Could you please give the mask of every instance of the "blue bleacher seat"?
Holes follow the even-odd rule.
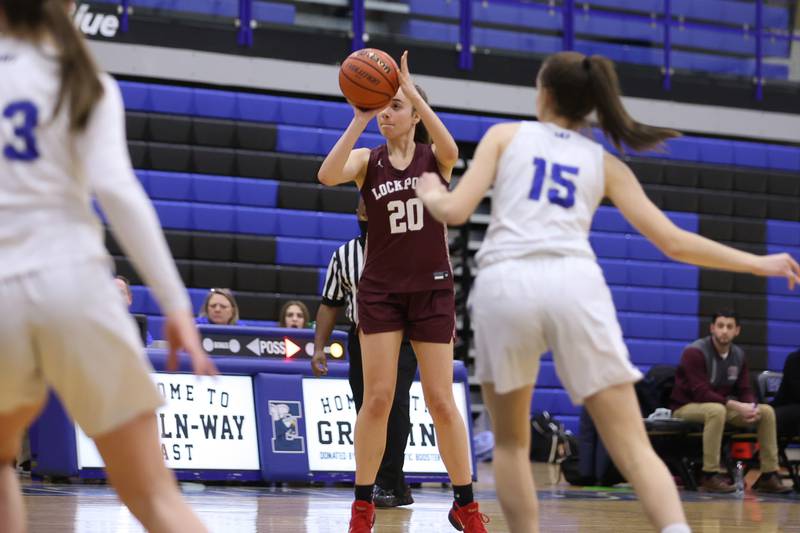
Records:
[[[647,263],[638,261],[627,266],[627,273],[626,278],[628,283],[634,286],[656,287],[669,286],[665,281],[665,269],[659,263]]]
[[[319,232],[318,236],[323,239],[335,240],[343,242],[347,241],[359,235],[359,229],[357,217],[354,215],[347,214],[319,213],[320,220],[319,225]]]
[[[663,312],[671,314],[688,315],[697,315],[699,311],[699,293],[695,291],[677,290],[670,290],[668,289],[663,291]]]
[[[768,220],[767,222],[766,243],[774,245],[784,245],[800,247],[800,222]]]
[[[657,261],[666,261],[667,259],[665,255],[661,252],[651,243],[643,237],[638,235],[631,235],[628,240],[627,257],[631,259]]]
[[[621,214],[616,208],[607,206],[600,206],[597,210],[593,219],[591,230],[598,231],[616,233],[628,233],[634,230],[627,222]]]
[[[355,147],[358,148],[367,148],[371,149],[379,146],[385,143],[385,138],[378,134],[370,133],[363,133],[356,142]],[[326,154],[331,149],[340,136],[338,132],[330,139],[326,138],[323,142],[326,149]],[[330,148],[328,148],[328,142],[330,144]],[[332,140],[332,143],[329,142]]]
[[[733,163],[738,166],[747,166],[764,168],[768,166],[768,161],[767,152],[763,144],[751,142],[738,141],[733,143],[734,147],[733,158]]]
[[[697,288],[699,284],[699,268],[694,266],[674,264],[669,264],[664,267],[664,286],[676,288]]]
[[[603,271],[604,277],[606,281],[609,285],[628,285],[628,269],[624,261],[619,260],[599,259],[599,263]]]
[[[343,130],[349,125],[354,116],[352,108],[348,105],[331,102],[317,102],[320,109],[320,121],[319,126],[332,129]]]
[[[118,81],[126,110],[137,111],[143,111],[148,110],[149,90],[149,84],[125,81]]]
[[[631,360],[634,364],[660,364],[664,356],[664,346],[661,340],[656,341],[641,339],[626,339],[625,343],[628,348],[630,354]]]
[[[142,314],[147,312],[147,303],[149,296],[147,289],[143,286],[131,286],[132,303],[129,309],[131,313],[137,313]]]
[[[438,113],[439,117],[454,137],[459,140],[476,142],[480,140],[482,136],[482,129],[479,117],[449,113]]]
[[[791,321],[780,321],[770,318],[768,326],[768,343],[772,345],[793,346],[797,347],[798,343],[798,332],[797,315],[794,315]]]
[[[235,233],[239,233],[261,235],[277,235],[277,230],[278,210],[248,207],[238,207],[236,210],[235,229]]]
[[[590,233],[590,242],[597,256],[603,258],[616,258],[623,259],[628,257],[627,248],[627,241],[624,235],[597,233]]]
[[[535,412],[548,411],[557,418],[562,418],[558,415],[579,415],[579,408],[572,403],[565,389],[553,389],[543,388],[534,391],[531,406],[531,412]]]
[[[459,16],[459,3],[454,0],[408,0],[409,9],[412,14],[417,14],[441,17],[456,18]]]
[[[276,96],[244,93],[237,93],[236,98],[236,119],[246,121],[277,123],[280,115],[280,99]]]
[[[615,308],[619,311],[629,311],[629,303],[628,299],[629,293],[626,287],[610,287],[613,304]]]
[[[230,233],[236,231],[235,219],[236,215],[236,210],[235,206],[212,205],[202,204],[193,204],[191,209],[192,213],[192,229],[202,231],[209,231]]]
[[[222,176],[216,176],[196,175],[192,177],[192,193],[191,200],[198,202],[202,202],[228,204],[236,204],[235,186],[236,184],[234,178]]]
[[[696,338],[698,327],[697,317],[632,313],[619,313],[621,322],[624,322],[623,329],[626,338],[685,340],[687,342]]]
[[[182,202],[162,201],[154,201],[153,203],[162,226],[171,229],[191,229],[192,214],[191,205]]]
[[[187,115],[192,113],[194,109],[193,100],[193,90],[189,88],[184,87],[160,85],[151,85],[149,89],[149,96],[148,109],[156,112]]]
[[[800,297],[782,297],[772,295],[768,297],[767,306],[767,315],[770,320],[795,321],[800,317]],[[800,336],[796,332],[795,337],[796,344],[800,345]]]
[[[149,194],[154,198],[164,200],[187,201],[191,199],[192,183],[192,178],[190,174],[185,173],[169,172],[151,171],[150,175]]]
[[[441,42],[454,43],[458,42],[459,36],[459,28],[454,24],[449,24],[411,19],[407,22],[405,31],[409,36],[417,39],[435,42]]]
[[[319,217],[317,213],[310,211],[288,210],[282,210],[278,217],[278,229],[277,234],[281,236],[292,237],[318,238],[319,234]]]
[[[328,264],[333,253],[341,246],[342,242],[337,240],[320,240],[318,243],[318,249],[317,266],[323,267],[327,267]]]
[[[797,349],[796,345],[792,347],[784,346],[768,346],[768,369],[770,370],[782,372],[785,364],[786,359],[790,353]]]
[[[297,126],[291,126],[279,124],[278,129],[276,147],[277,151],[282,152],[310,154],[317,154],[321,153],[319,146],[319,133],[309,128],[304,128]]]
[[[542,388],[561,388],[561,383],[556,373],[555,364],[551,361],[540,361],[540,367],[536,383],[536,390],[535,394]]]
[[[281,3],[256,1],[253,2],[252,15],[253,19],[260,22],[265,22],[290,25],[295,23],[296,10],[294,5]]]
[[[147,196],[152,196],[150,190],[150,171],[138,169],[135,171],[135,175],[145,191],[149,195]]]
[[[257,180],[240,178],[234,180],[235,188],[235,202],[239,205],[246,205],[266,207],[277,207],[278,182],[271,180]]]
[[[692,141],[699,147],[700,153],[700,162],[707,163],[729,165],[734,164],[733,151],[734,153],[732,141],[717,139],[700,139],[696,138]]]
[[[286,98],[280,98],[280,122],[284,124],[290,124],[302,126],[309,126],[318,127],[321,123],[321,108],[316,101],[304,99]]]
[[[800,171],[800,148],[787,146],[773,145],[766,145],[768,166],[770,169],[790,171],[795,172]]]
[[[693,213],[667,212],[668,218],[677,226],[688,231],[697,233],[699,230],[699,218],[697,214]]]
[[[323,266],[319,264],[319,242],[306,239],[302,239],[285,237],[278,237],[276,240],[276,263],[283,265]]]
[[[201,89],[193,89],[194,107],[194,115],[215,118],[232,119],[236,117],[236,109],[237,105],[235,92]]]

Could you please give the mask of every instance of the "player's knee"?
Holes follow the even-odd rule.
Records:
[[[773,407],[767,404],[759,404],[758,408],[761,416],[765,420],[775,420],[775,412]]]
[[[369,416],[384,418],[388,417],[392,407],[394,396],[390,390],[386,389],[378,389],[365,394],[361,410],[366,412]]]
[[[448,423],[460,416],[457,410],[450,391],[445,392],[440,392],[426,393],[425,397],[426,405],[434,420],[440,423]]]

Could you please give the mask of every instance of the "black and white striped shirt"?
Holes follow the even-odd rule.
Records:
[[[351,240],[339,247],[332,255],[327,271],[322,297],[322,304],[337,307],[347,304],[346,315],[352,323],[357,324],[358,320],[356,305],[356,297],[358,282],[364,266],[364,244],[360,237]]]

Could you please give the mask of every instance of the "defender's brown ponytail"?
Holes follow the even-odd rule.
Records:
[[[622,103],[620,86],[613,62],[603,56],[595,55],[590,57],[576,52],[561,52],[549,57],[542,66],[541,85],[547,89],[555,104],[555,113],[574,122],[581,122],[595,109],[600,126],[616,147],[622,151],[627,146],[638,151],[656,147],[666,140],[680,135],[677,131],[645,125],[635,121],[627,112]]]

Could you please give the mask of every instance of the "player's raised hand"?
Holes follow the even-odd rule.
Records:
[[[183,350],[189,355],[194,373],[198,375],[216,375],[218,371],[214,363],[204,351],[201,345],[199,335],[192,315],[188,310],[174,311],[167,315],[164,327],[165,338],[169,344],[167,363],[167,370],[174,371],[178,369],[178,351]]]
[[[421,99],[421,95],[418,92],[410,73],[408,63],[408,52],[406,49],[401,57],[400,71],[398,73],[398,79],[400,87],[407,98],[413,102],[417,99]]]
[[[790,291],[795,289],[796,284],[800,283],[800,266],[792,256],[787,253],[779,253],[759,257],[752,272],[754,274],[762,276],[775,277],[783,277],[787,278]]]

